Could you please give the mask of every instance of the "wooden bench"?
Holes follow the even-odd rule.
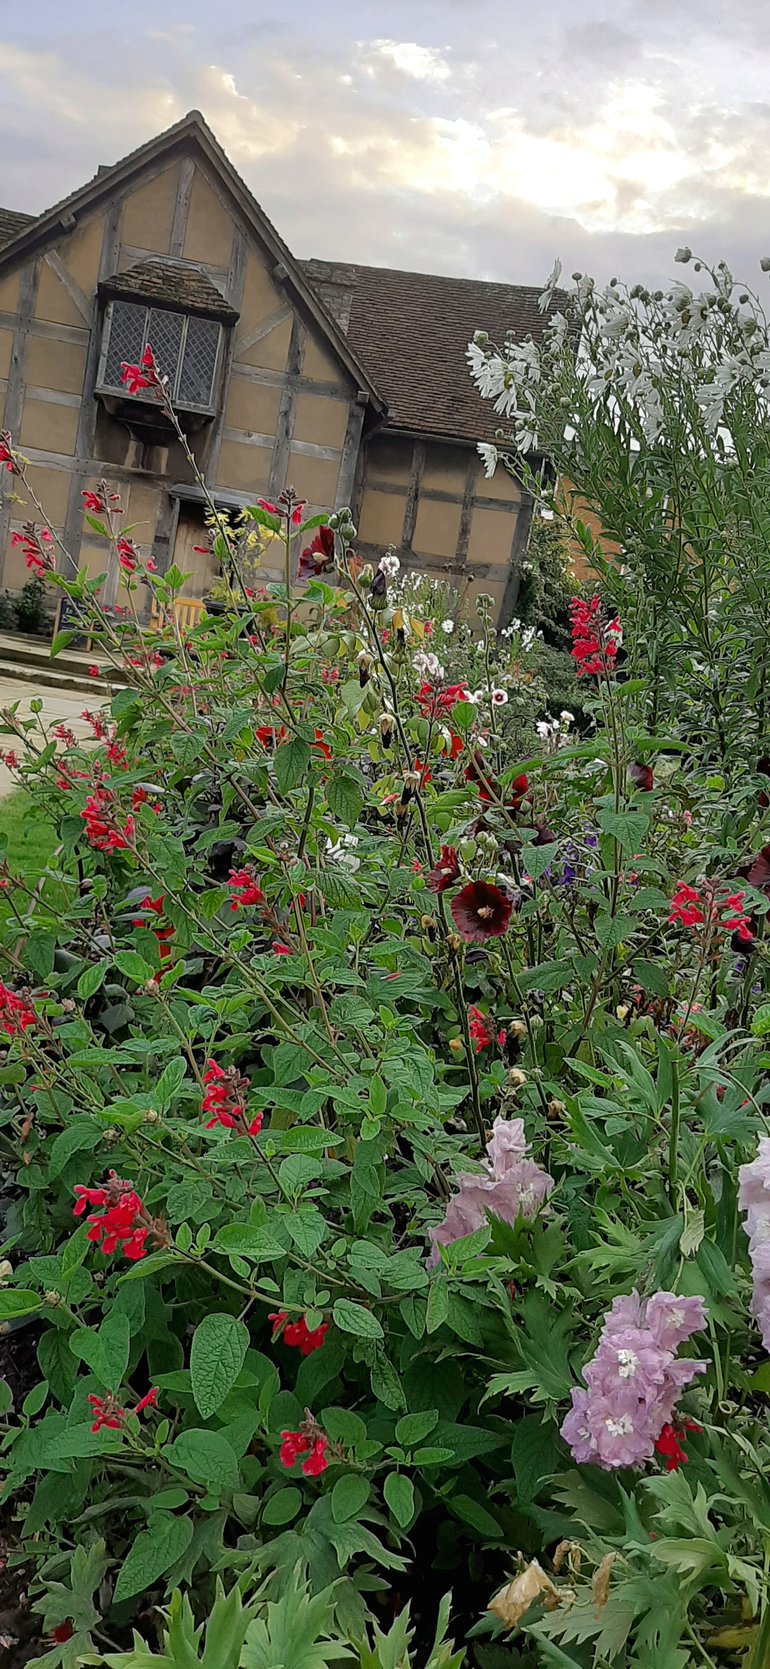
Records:
[[[174,602],[174,611],[179,628],[183,630],[190,630],[198,624],[199,618],[205,607],[205,598],[178,596]],[[151,629],[159,629],[164,624],[164,614],[157,601],[153,599],[149,622]]]

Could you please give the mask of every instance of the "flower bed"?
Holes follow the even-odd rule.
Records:
[[[3,863],[0,1132],[7,1175],[0,1316],[31,1358],[27,1384],[0,1384],[6,1510],[51,1666],[103,1662],[129,1669],[198,1661],[197,1626],[208,1620],[207,1663],[404,1662],[410,1615],[421,1663],[459,1667],[448,1626],[474,1663],[675,1665],[766,1649],[767,1436],[770,1187],[763,976],[770,865],[759,687],[707,729],[698,723],[705,694],[664,632],[648,679],[643,585],[609,571],[604,594],[575,601],[572,641],[583,719],[553,714],[537,682],[537,645],[515,632],[498,647],[482,600],[478,652],[404,592],[392,554],[374,572],[358,559],[348,512],[308,522],[291,491],[248,512],[285,550],[285,582],[249,599],[253,630],[227,612],[180,634],[173,604],[183,576],[157,574],[123,529],[119,501],[95,491],[88,514],[124,567],[127,615],[102,612],[98,581],[55,578],[47,539],[27,532],[34,564],[78,606],[105,663],[120,664],[128,684],[93,721],[95,746],[7,714],[24,786],[57,829],[58,850],[40,886]],[[660,434],[628,484],[627,529],[648,467],[662,471]],[[162,624],[154,636],[137,630],[139,587],[151,589]],[[622,438],[613,408],[592,412],[597,447]],[[222,518],[212,528],[237,588],[237,552]],[[7,436],[0,454],[25,490],[24,462]],[[152,359],[133,372],[166,395]],[[601,475],[590,447],[577,490]],[[544,415],[556,397],[543,378]]]

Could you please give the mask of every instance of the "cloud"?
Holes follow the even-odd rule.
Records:
[[[375,78],[384,63],[391,66],[402,75],[416,81],[424,81],[440,84],[446,82],[451,77],[451,69],[445,57],[432,48],[410,41],[400,41],[381,39],[361,45],[361,62],[366,73]]]
[[[42,209],[197,105],[295,253],[538,283],[559,253],[567,267],[660,282],[670,275],[672,250],[682,242],[750,270],[770,242],[770,106],[765,95],[770,67],[770,24],[763,34],[751,0],[733,0],[729,39],[717,30],[720,7],[702,0],[626,0],[610,24],[599,15],[601,0],[585,0],[579,23],[567,0],[553,0],[536,29],[520,27],[532,14],[524,0],[478,0],[472,20],[466,8],[369,0],[370,39],[360,40],[361,12],[350,0],[330,0],[322,36],[300,19],[235,14],[213,45],[196,24],[197,7],[177,17],[177,0],[133,44],[130,74],[106,22],[77,31],[69,10],[59,38],[48,31],[44,45],[20,35],[0,43],[0,140],[4,162],[2,196],[9,207]],[[749,63],[732,42],[755,45]]]

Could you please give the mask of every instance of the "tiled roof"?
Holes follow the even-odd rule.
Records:
[[[36,217],[23,212],[0,208],[0,248],[8,243],[23,229],[33,221]]]
[[[234,322],[238,315],[204,271],[196,266],[159,258],[142,261],[125,271],[107,279],[100,288],[109,296],[122,296],[157,302],[166,306]]]
[[[540,340],[546,319],[537,308],[540,289],[312,259],[301,264],[307,278],[313,283],[326,308],[346,332],[351,345],[389,406],[389,424],[405,429],[472,440],[491,438],[500,423],[489,402],[481,399],[472,384],[465,359],[466,348],[475,331],[484,329],[495,343],[503,342],[507,331]]]

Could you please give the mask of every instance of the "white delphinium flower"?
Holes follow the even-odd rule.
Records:
[[[548,277],[543,291],[539,298],[538,302],[539,310],[542,312],[546,311],[548,307],[562,271],[562,265],[561,260],[557,257],[554,262],[551,272]]]
[[[490,479],[494,476],[498,461],[498,449],[494,444],[490,443],[479,442],[477,445],[477,451],[482,460],[486,479]]]
[[[355,854],[354,850],[359,843],[358,837],[351,833],[344,833],[335,843],[327,838],[326,848],[328,857],[354,872],[360,867],[361,861]]]
[[[455,628],[455,623],[452,619],[448,618],[441,621],[441,630],[448,636],[452,634]]]
[[[435,653],[419,651],[413,657],[413,666],[417,675],[435,682],[444,678],[444,669]]]
[[[522,649],[526,654],[531,649],[536,639],[537,634],[534,627],[525,627],[522,632],[521,637],[521,645]]]
[[[401,566],[399,557],[391,552],[382,557],[379,563],[379,571],[383,573],[388,579],[394,579],[399,572]]]
[[[501,688],[496,688],[491,691],[491,701],[493,706],[502,706],[508,703],[509,698],[507,692]]]

